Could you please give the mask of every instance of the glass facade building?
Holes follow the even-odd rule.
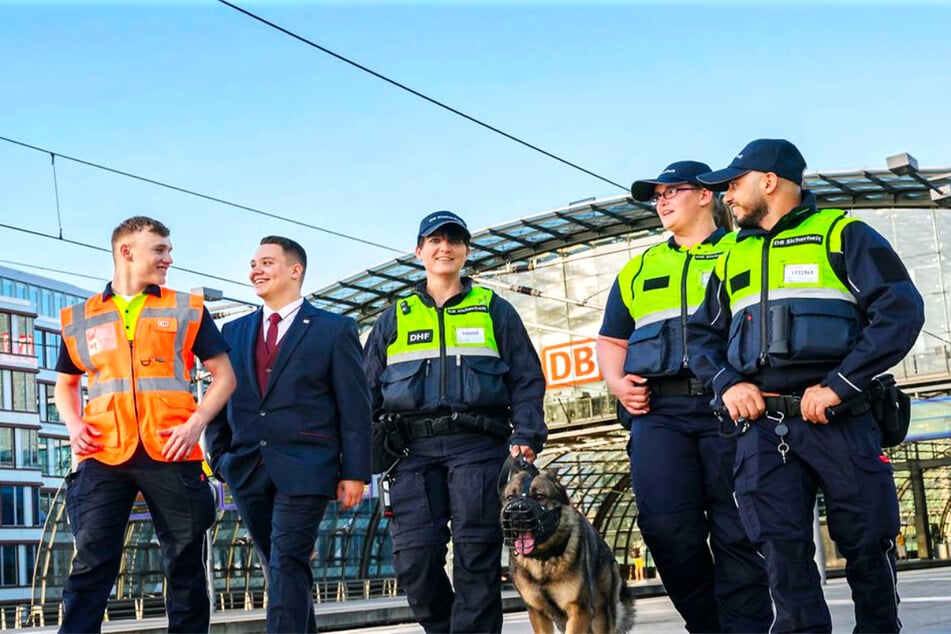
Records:
[[[631,488],[625,433],[615,421],[615,404],[598,371],[593,348],[607,294],[619,270],[631,257],[665,238],[653,208],[622,197],[587,201],[475,232],[467,273],[511,302],[520,313],[542,361],[548,386],[544,408],[551,431],[548,446],[539,459],[540,465],[557,465],[576,505],[584,511],[613,548],[625,574],[632,576],[635,549],[645,550],[636,525],[637,511]],[[951,169],[917,170],[895,173],[883,169],[807,175],[806,186],[816,194],[822,207],[842,208],[872,225],[894,245],[926,300],[927,325],[909,355],[892,372],[914,397],[912,429],[907,443],[888,452],[895,467],[902,512],[903,530],[908,558],[947,558],[951,516],[951,265],[951,211],[940,189],[951,184]],[[344,513],[331,504],[322,524],[312,563],[317,600],[328,601],[391,595],[398,591],[393,575],[387,520],[379,511],[375,482],[358,508]],[[217,485],[219,517],[211,535],[210,573],[218,609],[246,609],[263,605],[263,575],[226,487]],[[424,276],[412,253],[406,254],[308,295],[315,306],[354,317],[366,334],[379,313]],[[12,376],[22,368],[3,366],[3,407],[29,401],[32,388],[41,411],[29,413],[37,431],[31,445],[28,425],[17,426],[9,439],[0,434],[0,459],[27,466],[35,458],[46,467],[32,468],[36,481],[64,465],[62,440],[66,431],[53,435],[55,411],[40,380],[34,389]],[[123,563],[111,612],[141,616],[160,611],[163,586],[159,546],[143,506],[129,527]],[[21,498],[25,520],[35,507],[50,515],[38,545],[37,571],[32,597],[34,618],[55,619],[59,594],[72,550],[61,501],[35,502],[14,492],[3,496],[3,514],[9,505],[16,519]],[[23,356],[40,369],[38,326],[13,323],[21,313],[11,310],[10,345],[19,345],[20,331],[33,331],[33,354]],[[827,538],[826,557],[831,568],[844,565]],[[55,355],[55,328],[41,335]],[[0,580],[8,567],[0,549]],[[17,556],[27,559],[27,538]],[[33,485],[40,495],[54,489]]]
[[[67,433],[53,405],[54,367],[60,343],[59,310],[85,298],[89,292],[77,287],[0,265],[0,605],[29,604],[36,571],[37,553],[45,525],[61,482],[71,466],[71,456]],[[0,616],[0,625],[13,622],[4,611]]]

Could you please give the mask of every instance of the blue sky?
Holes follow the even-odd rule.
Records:
[[[883,167],[887,155],[908,151],[924,166],[951,166],[948,117],[951,6],[943,3],[484,2],[242,2],[238,4],[388,76],[621,184],[656,174],[669,162],[692,157],[722,168],[750,138],[783,136],[798,144],[813,171]],[[0,2],[0,135],[174,184],[408,251],[414,246],[418,218],[434,209],[454,209],[476,229],[549,210],[582,198],[620,195],[620,190],[458,118],[214,2]],[[246,283],[247,260],[261,235],[288,234],[306,246],[311,260],[305,292],[389,259],[394,253],[213,204],[60,160],[57,169],[64,237],[105,246],[113,225],[136,212],[153,215],[171,226],[176,264]],[[58,234],[49,156],[0,142],[0,222]],[[112,269],[108,255],[0,228],[0,258],[106,278]],[[201,279],[180,271],[169,276],[172,287],[215,286],[234,297],[254,298],[248,286]],[[95,288],[97,281],[61,276],[64,281]]]

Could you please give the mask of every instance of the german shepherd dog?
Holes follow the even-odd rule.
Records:
[[[629,631],[634,621],[634,595],[621,578],[618,565],[610,549],[585,516],[572,506],[565,488],[558,480],[556,470],[541,472],[520,458],[511,468],[502,490],[501,522],[506,545],[510,548],[510,569],[514,583],[526,605],[535,634],[553,634],[555,625],[566,634],[622,634]]]

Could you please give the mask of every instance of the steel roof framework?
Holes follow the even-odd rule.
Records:
[[[644,234],[662,229],[652,206],[634,201],[629,195],[585,201],[481,230],[472,235],[472,253],[466,266],[469,275],[519,266],[536,257],[574,247],[590,248],[594,244],[632,234]],[[805,176],[805,186],[814,193],[821,207],[865,208],[917,208],[938,206],[932,199],[932,192],[951,185],[951,168],[919,169],[904,175],[898,175],[886,169],[816,173]],[[368,322],[425,276],[423,268],[411,252],[334,283],[306,296],[315,306],[355,318],[359,322]]]

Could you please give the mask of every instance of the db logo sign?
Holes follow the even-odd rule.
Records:
[[[596,343],[594,339],[585,339],[547,347],[541,350],[541,359],[546,380],[546,386],[550,388],[572,386],[597,381],[602,378],[596,360],[595,347]]]

